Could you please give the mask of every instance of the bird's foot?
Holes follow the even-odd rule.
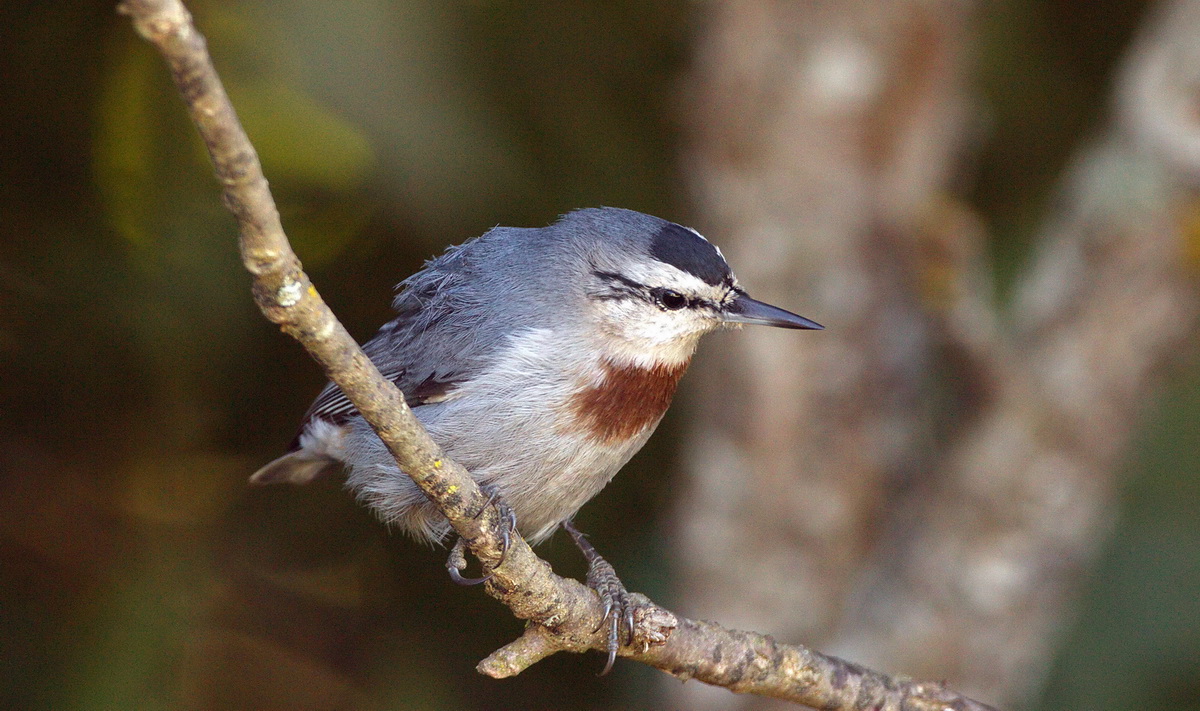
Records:
[[[488,497],[486,501],[475,515],[476,520],[483,515],[490,505],[495,504],[497,508],[501,521],[505,524],[501,530],[502,541],[501,550],[501,559],[497,566],[502,565],[510,545],[512,534],[517,531],[517,520],[515,514],[501,496],[495,485],[483,484],[479,487]]]
[[[624,636],[625,644],[631,645],[640,640],[644,649],[653,644],[662,644],[676,625],[673,616],[668,620],[662,619],[664,611],[654,605],[644,596],[629,593],[617,575],[613,566],[606,561],[574,526],[570,521],[563,523],[563,527],[571,536],[589,564],[587,583],[598,595],[603,605],[604,614],[596,631],[606,627],[606,641],[607,661],[599,676],[606,675],[612,668]]]
[[[474,516],[477,520],[494,503],[497,508],[502,522],[501,535],[501,559],[486,575],[476,578],[468,578],[461,575],[467,566],[464,538],[459,537],[452,549],[446,563],[451,578],[455,583],[466,586],[481,584],[490,579],[494,573],[494,568],[501,566],[511,544],[511,536],[518,530],[515,514],[503,500],[495,487],[490,485],[481,485],[481,489],[488,495],[488,499]]]
[[[458,537],[446,561],[446,567],[453,582],[465,586],[477,585],[485,582],[493,576],[494,570],[481,577],[471,578],[463,576],[462,571],[466,569],[467,563],[465,552],[465,538]]]

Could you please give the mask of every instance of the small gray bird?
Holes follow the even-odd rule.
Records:
[[[816,322],[748,297],[718,249],[693,229],[626,209],[600,208],[574,211],[545,228],[496,228],[443,254],[401,284],[393,305],[399,315],[363,347],[385,376],[394,381],[434,440],[507,507],[523,536],[536,545],[564,525],[584,551],[593,570],[606,565],[569,521],[647,441],[665,412],[701,336],[716,329],[753,323],[795,329],[821,329]],[[397,465],[385,447],[336,385],[328,384],[309,409],[290,452],[254,473],[251,482],[306,482],[339,464],[347,469],[347,487],[387,522],[423,540],[440,543],[452,531],[447,521]],[[619,618],[631,627],[623,586],[598,585],[591,574],[588,581],[604,592],[611,615],[609,669],[616,651]],[[460,541],[448,567],[456,581],[468,583],[458,572],[464,564]]]

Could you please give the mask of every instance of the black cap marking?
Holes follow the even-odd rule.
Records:
[[[713,245],[692,231],[677,224],[668,223],[652,238],[649,253],[656,259],[693,275],[714,287],[730,279],[732,275],[728,265]]]

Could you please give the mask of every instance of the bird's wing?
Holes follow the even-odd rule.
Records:
[[[488,354],[499,344],[496,338],[480,338],[478,332],[494,332],[498,329],[488,321],[486,303],[473,287],[468,247],[449,250],[404,282],[394,304],[398,317],[381,328],[377,335],[363,346],[364,352],[379,368],[384,377],[394,382],[404,394],[408,405],[413,408],[434,404],[452,397],[457,386],[474,377],[488,360]],[[315,418],[341,424],[358,415],[357,409],[334,383],[328,383],[302,418],[301,433]],[[291,448],[298,446],[299,434]]]
[[[404,395],[407,405],[414,410],[422,406],[440,402],[451,396],[455,388],[470,377],[467,372],[457,371],[444,362],[440,368],[421,368],[381,369],[383,376],[396,384]],[[345,424],[360,413],[335,383],[330,382],[324,388],[305,414],[299,430],[290,445],[289,452],[299,449],[301,435],[313,420],[320,419],[338,425]]]
[[[414,408],[446,399],[454,388],[465,379],[448,372],[429,372],[418,382],[414,383],[412,378],[406,378],[410,371],[405,369],[397,371],[382,371],[383,377],[394,382],[401,390],[409,407]],[[349,400],[337,385],[330,381],[309,408],[303,419],[303,426],[315,419],[322,419],[338,424],[342,424],[358,414],[358,410]]]

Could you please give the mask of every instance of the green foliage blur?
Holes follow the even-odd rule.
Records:
[[[3,709],[378,709],[655,708],[653,672],[630,663],[597,680],[600,659],[559,655],[514,680],[495,682],[473,672],[473,663],[520,632],[518,623],[482,592],[449,585],[440,552],[390,534],[329,480],[301,489],[248,490],[246,475],[282,451],[323,378],[301,350],[256,313],[207,159],[159,60],[108,3],[11,0],[0,6],[3,158],[0,167],[0,701]],[[365,339],[387,318],[392,286],[430,256],[498,224],[541,225],[575,206],[618,205],[686,220],[687,198],[675,156],[689,48],[705,6],[677,0],[599,2],[196,0],[189,2],[263,162],[294,245],[328,301],[356,336]],[[1200,377],[1181,382],[1146,437],[1117,535],[1052,676],[1045,708],[1200,709],[1200,569],[1195,460]],[[969,194],[994,227],[1002,281],[1017,267],[1063,163],[1081,136],[1102,119],[1111,70],[1139,17],[1142,4],[1013,1],[988,11],[979,50],[981,86],[993,122]],[[670,558],[655,518],[670,499],[671,420],[662,433],[580,517],[633,587],[669,600]],[[555,539],[541,551],[565,574],[583,571],[568,543]]]

